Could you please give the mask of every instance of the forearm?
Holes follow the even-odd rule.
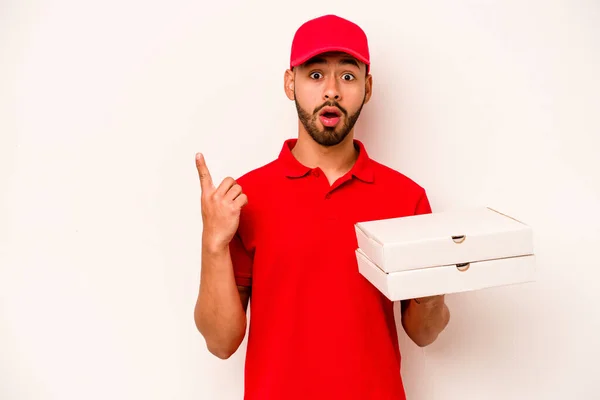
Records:
[[[212,248],[208,245],[203,245],[202,254],[201,276],[199,293],[194,315],[197,328],[204,337],[210,352],[221,358],[227,358],[238,348],[244,337],[246,329],[246,316],[235,281],[230,253],[228,247],[217,249]]]
[[[438,336],[448,324],[450,316],[449,310],[444,301],[444,296],[437,296],[431,300],[425,299],[419,305],[415,300],[411,300],[405,307],[402,313],[402,324],[408,336],[418,345],[422,347],[426,346],[434,342]]]

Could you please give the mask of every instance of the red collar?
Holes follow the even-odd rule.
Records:
[[[303,177],[311,171],[312,169],[300,163],[294,156],[291,151],[297,142],[297,138],[286,139],[280,153],[278,159],[287,177],[294,178]],[[374,177],[372,161],[368,155],[363,143],[357,139],[353,139],[354,146],[359,152],[357,159],[350,171],[353,176],[363,181],[370,183],[374,181]]]

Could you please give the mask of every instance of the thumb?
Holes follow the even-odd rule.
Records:
[[[213,185],[212,179],[204,158],[203,153],[196,153],[196,165],[200,181],[202,191],[206,190],[212,187]]]

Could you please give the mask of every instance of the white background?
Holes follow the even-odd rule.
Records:
[[[473,205],[491,205],[533,226],[540,274],[536,283],[447,296],[453,319],[434,345],[420,350],[400,332],[405,383],[410,400],[598,399],[600,346],[599,278],[600,220],[600,78],[600,4],[596,1],[445,1],[401,2],[367,1],[242,2],[102,0],[2,1],[0,7],[0,398],[8,400],[203,399],[242,399],[245,344],[226,362],[210,356],[192,318],[199,280],[201,226],[198,179],[193,154],[203,151],[215,179],[238,175],[276,158],[284,139],[297,136],[295,108],[282,91],[293,31],[307,19],[332,12],[358,22],[370,37],[375,93],[356,129],[373,157],[405,173],[427,189],[434,211]]]

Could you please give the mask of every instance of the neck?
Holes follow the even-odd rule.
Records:
[[[358,153],[353,144],[354,134],[353,130],[349,133],[343,141],[336,145],[332,146],[323,146],[314,141],[310,135],[302,129],[300,129],[296,146],[292,149],[292,153],[299,162],[308,167],[313,168],[319,167],[327,176],[335,178],[342,176],[350,170],[356,161]]]

